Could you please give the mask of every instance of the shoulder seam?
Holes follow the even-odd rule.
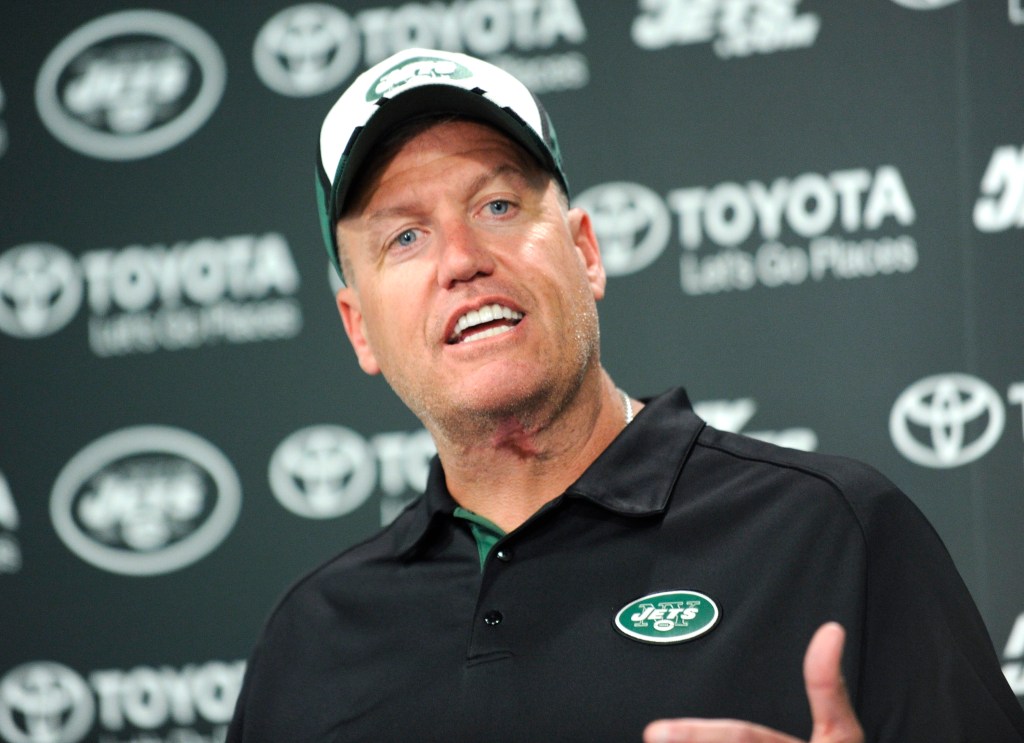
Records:
[[[843,487],[830,475],[811,467],[790,462],[782,462],[764,457],[758,457],[744,454],[707,441],[701,441],[698,436],[697,445],[716,451],[728,456],[747,461],[758,462],[768,465],[792,470],[826,483],[841,501],[857,528],[866,561],[870,561],[871,557],[865,525],[858,512],[846,494]],[[859,634],[863,638],[867,638],[867,612],[861,611]],[[869,590],[868,583],[870,572],[867,562],[862,567],[865,591]],[[863,689],[858,683],[858,688],[854,690],[854,705],[859,706]],[[863,679],[865,658],[861,657],[857,674],[858,682]]]

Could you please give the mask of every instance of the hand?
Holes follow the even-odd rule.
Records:
[[[842,627],[835,623],[827,623],[818,629],[808,647],[804,660],[804,679],[812,715],[813,727],[810,743],[863,743],[863,732],[852,707],[840,669],[845,633]],[[730,720],[678,719],[654,721],[644,731],[643,743],[801,743],[796,738],[752,723]]]

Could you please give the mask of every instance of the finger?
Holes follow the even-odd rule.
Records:
[[[846,632],[839,624],[832,622],[821,626],[810,642],[804,661],[804,678],[813,721],[811,743],[852,743],[863,740],[863,733],[851,704],[841,669],[841,661]]]
[[[650,723],[645,729],[643,739],[644,743],[741,743],[802,743],[798,739],[759,725],[732,720],[685,719],[661,720]]]

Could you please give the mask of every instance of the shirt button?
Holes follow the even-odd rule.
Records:
[[[500,548],[496,553],[496,558],[503,562],[508,562],[512,560],[513,554],[511,550],[506,548]]]
[[[503,621],[503,614],[499,611],[495,610],[491,610],[484,615],[483,622],[489,626],[497,626]]]

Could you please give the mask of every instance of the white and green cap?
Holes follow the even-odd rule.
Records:
[[[494,126],[522,146],[553,174],[568,194],[568,189],[554,128],[540,102],[522,82],[497,66],[463,54],[434,50],[413,48],[398,52],[364,72],[345,90],[326,116],[319,137],[316,186],[319,215],[329,258],[343,281],[334,228],[360,168],[379,140],[396,126],[410,119],[431,114],[463,115]]]

